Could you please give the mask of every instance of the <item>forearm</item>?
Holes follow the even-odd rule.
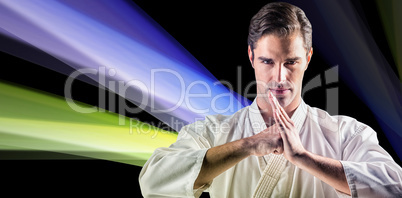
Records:
[[[306,171],[328,184],[333,187],[339,191],[343,192],[350,195],[351,193],[347,181],[343,167],[340,161],[329,158],[323,157],[307,151],[300,155],[296,157],[293,163],[300,168]]]
[[[207,150],[205,149],[196,149],[188,147],[187,148],[181,147],[176,147],[179,145],[173,145],[169,148],[163,147],[156,149],[153,154],[144,165],[139,176],[140,187],[144,197],[161,197],[159,196],[168,197],[185,197],[189,195],[193,192],[193,185],[187,182],[195,179],[194,172],[199,171],[204,157]],[[192,143],[191,139],[181,143]],[[179,188],[176,186],[182,186]],[[178,141],[185,140],[182,139]]]
[[[201,186],[210,182],[216,177],[222,173],[235,165],[250,155],[247,148],[248,146],[248,140],[244,139],[239,140],[215,147],[209,149],[206,154],[199,174],[194,184],[194,189],[201,187]]]

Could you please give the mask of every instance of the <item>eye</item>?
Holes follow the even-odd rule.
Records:
[[[263,60],[262,63],[265,64],[273,64],[273,61],[269,60]]]
[[[289,65],[294,65],[298,62],[294,61],[288,61],[284,64]]]

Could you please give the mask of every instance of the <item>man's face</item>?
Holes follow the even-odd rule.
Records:
[[[268,93],[269,90],[275,95],[282,107],[286,110],[293,110],[300,104],[302,80],[312,54],[312,50],[310,50],[308,54],[304,46],[303,38],[298,34],[294,34],[287,37],[279,37],[271,34],[261,37],[257,42],[254,51],[254,61],[252,58],[252,53],[249,48],[249,56],[254,69],[257,83],[257,95],[258,93],[257,103],[261,109],[265,109],[269,108]]]

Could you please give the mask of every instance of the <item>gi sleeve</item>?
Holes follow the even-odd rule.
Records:
[[[201,189],[193,190],[194,183],[200,171],[207,150],[211,147],[210,140],[208,137],[203,137],[202,134],[206,134],[206,128],[202,127],[197,130],[196,131],[194,125],[203,125],[198,122],[194,123],[194,124],[183,127],[179,133],[177,141],[168,148],[159,148],[155,150],[153,154],[148,160],[141,170],[139,178],[140,186],[142,193],[144,197],[198,197],[207,186],[205,186]]]
[[[349,127],[354,131],[344,144],[343,157],[342,163],[349,186],[351,191],[352,197],[402,197],[402,169],[383,148],[379,146],[375,131],[366,125],[365,125],[356,121]]]

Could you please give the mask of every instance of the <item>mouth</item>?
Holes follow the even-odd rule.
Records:
[[[277,96],[278,95],[284,95],[288,93],[289,91],[290,93],[290,89],[269,89],[273,94],[273,95]]]

